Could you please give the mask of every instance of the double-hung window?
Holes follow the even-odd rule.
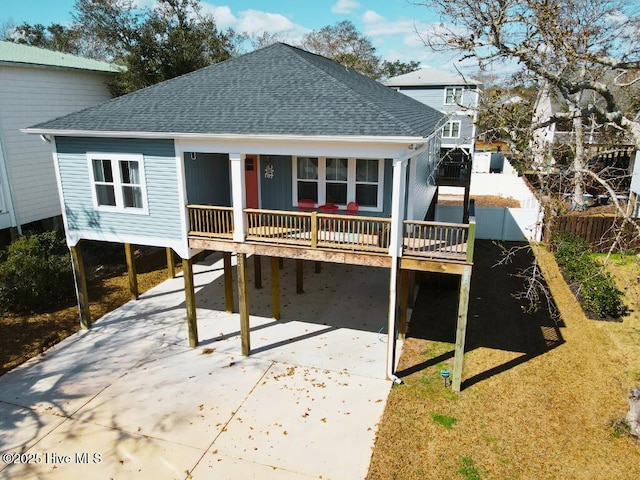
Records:
[[[445,87],[445,96],[444,105],[461,105],[463,101],[463,87]]]
[[[92,185],[92,195],[95,208],[101,210],[146,214],[148,211],[144,178],[144,168],[142,155],[136,154],[115,154],[89,153],[88,155],[90,173]]]
[[[450,121],[444,125],[443,129],[442,138],[460,138],[460,134],[461,122],[459,121]]]
[[[349,202],[354,201],[358,203],[361,210],[379,212],[383,210],[383,182],[384,160],[378,159],[323,157],[300,157],[295,158],[294,162],[293,195],[293,202],[296,206],[299,199],[312,199],[316,204],[321,205],[330,203],[345,209]]]

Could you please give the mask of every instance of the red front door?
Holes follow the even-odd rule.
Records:
[[[246,208],[259,208],[258,183],[258,159],[257,155],[246,155],[245,160],[245,178],[246,200]]]

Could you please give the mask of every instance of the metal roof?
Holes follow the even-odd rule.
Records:
[[[121,67],[105,62],[95,60],[64,53],[6,41],[0,41],[0,63],[8,63],[25,64],[85,70],[104,72],[116,73],[120,71]]]

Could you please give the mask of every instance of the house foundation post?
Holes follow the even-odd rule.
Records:
[[[137,274],[134,250],[131,244],[125,242],[124,246],[128,273],[129,287],[132,299],[137,300],[139,296],[138,286],[137,279]]]
[[[272,318],[276,319],[276,320],[280,319],[280,292],[279,269],[279,258],[275,257],[271,257],[271,284],[272,306]]]
[[[238,287],[239,307],[240,319],[241,347],[242,355],[247,356],[250,354],[250,323],[249,314],[247,266],[246,254],[242,253],[238,253],[237,256],[238,261],[237,265],[238,277]]]
[[[304,293],[303,276],[303,269],[304,261],[301,259],[296,259],[296,294],[300,294]]]
[[[196,307],[192,259],[182,259],[184,281],[185,287],[185,301],[187,313],[187,319],[189,343],[190,347],[195,348],[198,344],[198,337],[196,311]]]
[[[404,340],[406,336],[407,326],[408,303],[409,295],[409,283],[410,271],[408,270],[401,270],[400,273],[399,306],[399,339]]]
[[[79,243],[77,245],[70,247],[75,286],[79,310],[81,328],[86,329],[90,329],[92,324],[89,306],[88,290],[87,286],[86,275],[81,247]]]
[[[232,254],[229,252],[223,252],[224,277],[225,297],[225,311],[228,313],[233,313],[234,307],[233,281],[232,270]]]
[[[253,257],[255,284],[255,289],[262,289],[262,277],[261,256],[254,253]]]
[[[175,259],[173,251],[171,247],[166,247],[167,268],[168,272],[168,278],[171,279],[175,278]]]
[[[463,363],[467,323],[469,299],[471,273],[472,267],[468,264],[464,269],[460,282],[459,298],[455,349],[452,384],[452,390],[456,392],[460,392],[461,388],[463,368]]]

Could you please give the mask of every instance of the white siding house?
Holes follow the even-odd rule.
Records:
[[[50,146],[36,136],[23,135],[19,130],[30,125],[61,116],[98,104],[111,98],[107,83],[118,69],[111,64],[9,42],[0,42],[0,231],[13,228],[13,233],[22,231],[22,226],[60,215],[61,209]]]

